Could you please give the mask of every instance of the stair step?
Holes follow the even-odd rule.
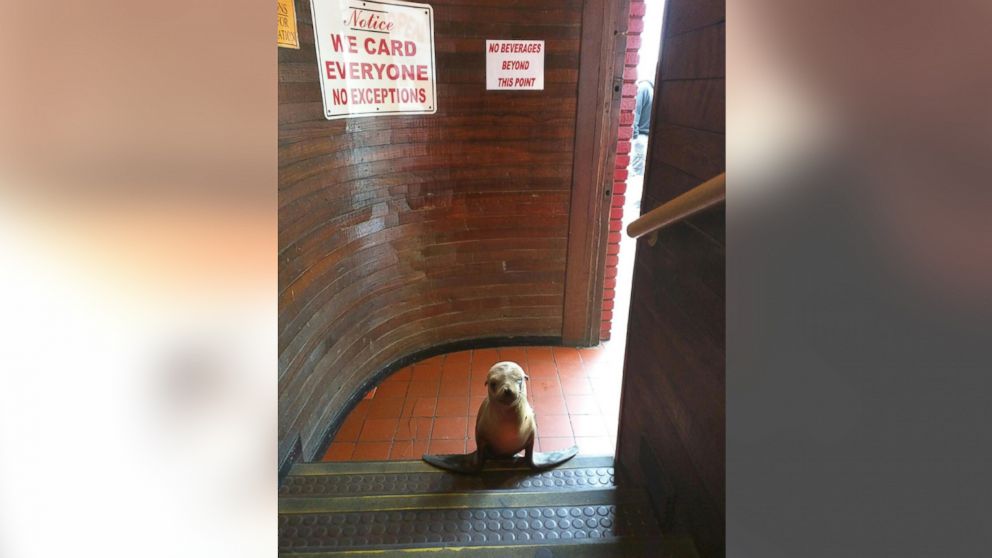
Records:
[[[385,495],[319,497],[309,498],[285,498],[279,500],[279,514],[358,512],[375,510],[384,511],[397,511],[427,509],[451,509],[541,506],[551,502],[566,505],[613,505],[620,500],[627,501],[634,499],[634,495],[624,495],[612,489],[565,491],[486,491]]]
[[[390,473],[403,473],[444,472],[439,469],[421,460],[407,460],[403,461],[360,461],[296,463],[289,472],[289,477],[300,476],[351,474]],[[554,470],[577,468],[602,467],[613,467],[614,461],[612,456],[578,456],[560,465],[556,466]],[[489,461],[484,469],[485,472],[509,470],[513,471],[529,469],[520,459],[512,461]]]
[[[566,492],[484,492],[382,496],[284,499],[280,501],[279,532],[280,551],[305,550],[311,551],[404,548],[431,548],[443,546],[469,546],[498,544],[545,544],[572,543],[620,537],[649,538],[657,535],[657,526],[649,505],[641,494],[630,494],[610,489]]]
[[[677,548],[660,539],[658,527],[645,493],[619,490],[615,485],[613,458],[581,456],[548,471],[534,472],[519,460],[489,463],[481,475],[459,475],[437,469],[421,461],[310,463],[295,465],[280,490],[278,527],[280,556],[301,558],[424,555],[466,558],[515,557],[597,557],[684,556]]]
[[[442,547],[426,551],[431,558],[683,558],[682,554],[668,552],[663,540],[656,539],[616,539],[612,540],[598,539],[580,543],[497,545],[473,546],[454,546]],[[425,556],[424,548],[400,548],[395,549],[306,552],[284,552],[279,555],[285,558],[362,558],[366,557],[383,558],[404,558],[414,556]]]
[[[360,494],[365,495],[460,492],[486,490],[547,491],[565,491],[609,488],[615,485],[613,458],[575,458],[561,467],[537,473],[523,466],[499,466],[488,468],[483,475],[461,475],[443,471],[420,462],[371,462],[369,469],[356,468],[354,463],[349,467],[302,467],[293,471],[278,492],[281,498],[305,498]]]

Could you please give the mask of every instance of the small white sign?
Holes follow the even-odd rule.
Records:
[[[544,90],[544,69],[545,47],[544,41],[518,40],[486,40],[486,90]]]
[[[329,120],[343,118],[383,115],[434,114],[437,110],[436,77],[434,46],[433,11],[430,5],[391,0],[312,0],[311,4],[318,65],[325,117]]]

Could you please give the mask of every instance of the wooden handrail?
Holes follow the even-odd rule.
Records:
[[[718,203],[724,200],[726,196],[726,173],[721,173],[677,197],[641,216],[627,227],[627,235],[633,238],[638,238],[647,234],[653,233],[666,226],[672,224]]]

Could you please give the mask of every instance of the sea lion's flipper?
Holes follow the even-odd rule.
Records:
[[[577,455],[579,450],[578,446],[573,446],[566,449],[550,452],[533,452],[531,460],[531,466],[535,469],[544,469],[556,466],[567,461]]]
[[[482,463],[477,452],[466,454],[440,455],[423,454],[422,459],[427,463],[439,468],[457,473],[472,474],[481,472]],[[578,445],[565,449],[547,453],[532,452],[529,462],[525,457],[523,461],[533,469],[539,470],[553,467],[562,464],[577,455],[579,450]]]
[[[429,464],[442,469],[458,473],[478,473],[481,467],[476,451],[468,454],[438,455],[433,455],[423,454],[422,459]]]

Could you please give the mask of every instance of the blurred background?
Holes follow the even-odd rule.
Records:
[[[71,554],[131,555],[138,544],[144,556],[268,556],[275,553],[276,311],[276,82],[274,9],[270,3],[3,2],[0,37],[0,315],[0,557]],[[728,550],[734,556],[854,555],[972,555],[989,541],[990,358],[992,323],[992,226],[988,41],[992,5],[982,1],[920,2],[731,0],[726,44],[728,79]]]
[[[111,2],[3,2],[0,38],[0,284],[0,556],[112,555],[179,556],[271,556],[275,554],[276,322],[276,86],[275,7],[269,3],[201,2]]]

